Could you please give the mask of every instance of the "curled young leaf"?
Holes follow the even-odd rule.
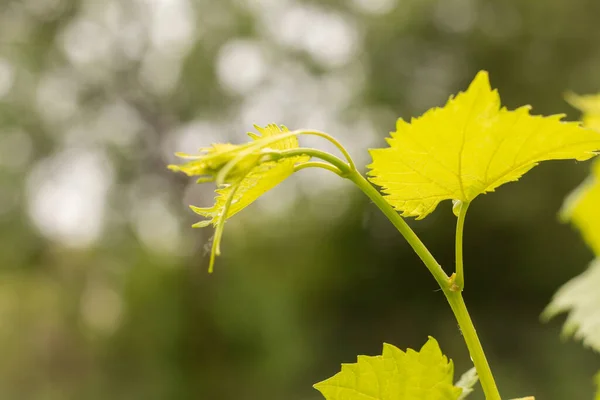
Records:
[[[214,144],[210,147],[205,148],[201,148],[198,155],[192,155],[184,153],[176,153],[177,156],[183,159],[192,160],[182,165],[169,165],[168,168],[176,172],[182,172],[189,176],[198,176],[198,182],[201,183],[215,180],[216,176],[221,170],[225,166],[239,156],[244,154],[242,152],[248,150],[249,145],[235,145],[227,143],[225,144]],[[260,156],[260,150],[249,152],[249,153],[238,162],[234,166],[228,174],[227,180],[235,182],[245,175],[250,169],[256,165]]]
[[[211,223],[216,227],[222,216],[229,218],[248,206],[265,193],[280,183],[292,174],[296,163],[306,161],[308,157],[301,156],[281,159],[277,161],[255,162],[237,182],[228,184],[216,190],[215,202],[212,207],[205,208],[191,207],[194,212],[209,219],[195,225],[202,227]],[[261,140],[275,137],[290,131],[285,127],[272,124],[264,128],[255,126],[260,135],[249,133],[250,137],[259,144]],[[270,149],[279,150],[298,148],[298,141],[296,137],[287,137],[287,138],[267,144]],[[251,159],[258,160],[263,148],[259,146],[254,148],[254,152],[248,155]],[[225,211],[228,196],[233,195],[229,206]]]
[[[220,254],[220,241],[226,220],[249,205],[265,193],[280,183],[293,173],[295,164],[299,162],[306,161],[309,157],[299,156],[284,158],[274,161],[263,158],[265,150],[273,151],[293,149],[298,147],[297,137],[289,134],[287,127],[271,124],[263,128],[255,125],[258,133],[248,133],[253,141],[245,145],[215,144],[211,147],[202,149],[198,156],[182,154],[181,156],[192,160],[182,166],[168,166],[171,170],[183,172],[190,176],[199,176],[199,182],[216,181],[223,184],[216,189],[215,203],[210,207],[203,208],[194,206],[189,206],[193,211],[207,219],[192,225],[196,227],[204,227],[211,224],[216,228],[212,247],[209,272],[213,270],[215,257]]]
[[[443,355],[436,340],[430,337],[418,353],[410,348],[405,353],[391,344],[384,344],[382,355],[378,356],[358,356],[356,364],[342,364],[341,372],[326,380],[313,386],[322,393],[327,400],[422,400],[426,399],[445,400],[456,400],[461,396],[462,388],[452,385],[454,370],[453,363]]]
[[[511,111],[501,107],[498,91],[491,89],[487,72],[480,71],[467,90],[450,99],[444,107],[431,109],[421,116],[408,122],[399,118],[395,131],[388,140],[389,148],[371,150],[373,162],[370,166],[371,181],[382,187],[388,202],[405,216],[411,216],[420,219],[428,215],[444,200],[457,200],[468,203],[481,194],[492,191],[502,184],[516,180],[543,160],[564,159],[586,160],[593,157],[600,148],[600,133],[581,127],[578,122],[562,122],[563,115],[555,115],[546,117],[530,115],[528,105]]]

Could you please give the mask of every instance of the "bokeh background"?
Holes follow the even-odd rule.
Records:
[[[382,146],[397,117],[417,116],[430,107],[442,105],[451,93],[464,89],[478,70],[487,69],[508,108],[531,103],[536,113],[566,113],[571,120],[580,117],[562,98],[567,89],[586,94],[600,90],[600,3],[596,0],[103,0],[4,0],[0,2],[0,399],[102,399],[315,400],[321,398],[311,385],[338,372],[340,362],[354,362],[356,354],[378,354],[384,341],[403,347],[419,348],[432,334],[456,364],[457,376],[471,365],[457,325],[434,281],[394,228],[359,191],[326,171],[302,171],[228,222],[215,274],[207,275],[207,245],[212,232],[189,228],[197,220],[186,205],[210,205],[213,191],[165,170],[175,151],[191,152],[214,141],[243,142],[253,123],[325,130],[342,140],[360,166],[369,163],[368,147]],[[582,271],[593,257],[575,231],[555,217],[565,196],[587,175],[589,163],[550,162],[472,204],[466,227],[466,298],[502,392],[507,398],[533,395],[542,400],[592,399],[592,376],[600,367],[598,356],[574,342],[560,340],[561,319],[543,325],[538,317],[557,287]],[[448,271],[452,268],[454,218],[447,203],[424,221],[410,222]],[[302,139],[304,144],[329,148],[317,140]],[[480,389],[471,399],[483,399]]]

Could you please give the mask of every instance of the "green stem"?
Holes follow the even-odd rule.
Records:
[[[372,184],[357,171],[353,171],[347,177],[364,192],[378,207],[386,216],[404,237],[432,274],[442,289],[449,288],[449,278],[440,265],[419,238],[398,213],[387,201]]]
[[[304,135],[310,135],[322,137],[332,143],[343,154],[347,161],[346,167],[352,170],[356,170],[355,165],[350,155],[339,141],[325,132],[313,130],[303,130],[301,129],[274,136],[259,139],[246,145],[243,151],[238,154],[221,169],[217,175],[215,180],[218,186],[224,184],[229,172],[240,162],[246,157],[252,154],[258,149],[263,149],[270,145],[295,136]],[[341,162],[337,157],[330,155],[332,157]],[[316,149],[305,149],[308,150],[318,151]]]
[[[464,300],[460,291],[443,290],[459,325],[464,339],[478,374],[480,382],[487,400],[501,400],[501,398],[484,351],[480,342],[473,323],[466,307]]]
[[[387,201],[373,185],[357,171],[338,158],[321,150],[300,148],[273,153],[273,157],[289,157],[304,155],[319,158],[330,163],[341,171],[339,175],[350,180],[364,192],[377,206],[404,237],[429,270],[443,291],[459,325],[469,352],[478,374],[485,396],[487,400],[501,400],[499,393],[484,352],[465,304],[460,290],[456,287],[456,276],[460,270],[462,276],[462,233],[466,211],[468,205],[461,205],[459,216],[459,223],[457,227],[457,239],[457,251],[460,244],[460,249],[457,253],[457,274],[450,279],[423,243],[393,207]],[[312,166],[324,168],[323,163],[316,162]],[[325,168],[327,169],[337,173],[333,168]]]
[[[332,136],[326,133],[321,131],[311,130],[304,130],[303,129],[292,131],[299,134],[309,135],[313,135],[321,137],[331,142],[335,147],[339,149],[346,159],[351,170],[356,170],[355,165],[350,155],[342,144],[336,139]]]
[[[308,161],[294,166],[294,172],[298,172],[299,171],[308,168],[320,168],[328,170],[340,176],[344,175],[343,174],[341,170],[338,168],[328,163],[324,162],[312,161]]]
[[[455,241],[455,266],[456,270],[454,279],[455,291],[462,291],[464,287],[464,279],[463,256],[463,233],[466,214],[469,206],[469,202],[461,202],[457,204],[458,208]]]
[[[270,156],[272,160],[277,160],[283,158],[302,156],[308,156],[318,158],[331,164],[336,167],[341,172],[340,176],[345,177],[354,170],[350,165],[345,163],[337,157],[327,152],[310,148],[296,148],[282,151],[266,152],[265,154]]]
[[[500,400],[500,395],[482,347],[460,291],[456,291],[455,283],[446,274],[429,251],[404,220],[375,188],[357,171],[352,171],[347,178],[356,184],[381,210],[401,233],[424,263],[440,286],[449,303],[462,332],[466,344],[476,369],[487,400]],[[460,265],[462,270],[462,225],[460,229],[461,237]],[[467,206],[462,206],[463,217],[459,217],[464,225],[464,216]]]

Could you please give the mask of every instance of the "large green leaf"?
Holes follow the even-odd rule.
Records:
[[[589,160],[600,147],[600,133],[582,127],[576,122],[569,123],[561,121],[563,115],[555,115],[546,117],[530,115],[528,105],[511,111],[501,107],[500,98],[497,91],[491,89],[487,72],[480,71],[467,90],[450,99],[444,107],[431,109],[419,118],[412,119],[410,123],[399,118],[395,131],[388,140],[389,148],[371,150],[373,161],[369,175],[374,183],[381,186],[389,203],[405,216],[423,218],[433,211],[441,201],[449,199],[469,202],[479,195],[493,190],[505,183],[517,180],[525,173],[542,161],[557,159]]]
[[[457,400],[461,395],[462,389],[453,385],[454,366],[442,353],[436,340],[430,337],[418,353],[410,348],[405,353],[391,344],[384,344],[382,355],[378,356],[358,356],[356,364],[343,364],[341,372],[330,378],[313,386],[329,400]]]

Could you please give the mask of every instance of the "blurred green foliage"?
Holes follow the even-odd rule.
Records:
[[[312,385],[338,371],[340,362],[354,362],[356,354],[377,354],[385,340],[402,348],[420,346],[428,335],[436,336],[444,353],[454,359],[458,374],[471,367],[468,355],[451,314],[431,277],[393,227],[353,188],[324,174],[303,171],[227,224],[222,256],[212,277],[206,273],[209,232],[188,228],[196,219],[186,205],[210,205],[212,194],[165,170],[175,151],[191,151],[215,141],[241,142],[252,124],[283,123],[293,129],[304,127],[329,131],[346,144],[358,163],[369,163],[367,147],[380,145],[398,116],[409,118],[446,101],[448,95],[464,88],[478,70],[486,68],[508,107],[532,103],[534,114],[567,113],[572,120],[580,116],[561,99],[565,91],[592,92],[600,90],[600,3],[594,0],[495,1],[475,0],[131,0],[5,0],[0,3],[0,361],[0,397],[11,399],[290,399],[319,399]],[[465,232],[466,298],[503,395],[509,398],[526,393],[548,400],[593,398],[592,376],[598,368],[598,358],[575,343],[560,342],[560,320],[542,326],[538,316],[557,287],[583,270],[592,256],[575,232],[555,218],[565,195],[587,175],[589,163],[557,162],[538,167],[519,182],[482,197],[470,209]],[[447,205],[426,220],[411,224],[442,263],[450,268],[453,258],[454,217]]]

